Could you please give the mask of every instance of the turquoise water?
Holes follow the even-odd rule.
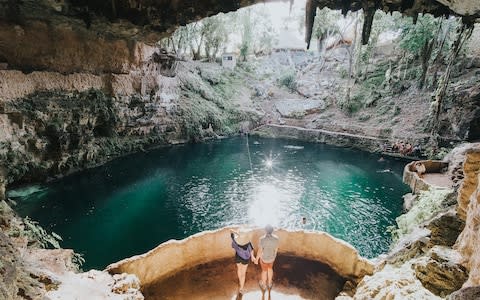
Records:
[[[145,252],[170,239],[181,239],[204,230],[209,230],[233,224],[249,224],[262,226],[268,223],[282,227],[325,231],[352,244],[366,257],[374,257],[388,250],[391,239],[386,230],[402,212],[402,195],[409,190],[400,180],[404,163],[388,159],[378,163],[378,155],[320,144],[274,139],[249,138],[253,172],[250,168],[245,136],[208,143],[175,146],[137,154],[115,160],[101,167],[85,171],[41,187],[37,186],[25,192],[16,191],[17,211],[23,216],[28,215],[50,231],[60,234],[64,239],[62,246],[84,254],[86,259],[84,269],[101,268],[120,259]],[[302,217],[306,217],[306,224],[302,224]]]

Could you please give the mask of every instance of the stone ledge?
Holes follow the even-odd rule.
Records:
[[[425,180],[425,177],[421,178],[415,170],[415,166],[413,165],[417,162],[411,162],[405,166],[403,176],[403,182],[408,185],[409,185],[413,193],[416,194],[421,191],[425,191],[430,189],[431,187],[438,188],[447,188],[447,187],[439,185],[434,184]],[[424,164],[426,170],[425,174],[442,174],[442,170],[448,167],[448,162],[429,160],[424,160],[422,161],[418,161]]]
[[[136,274],[143,286],[168,277],[180,271],[193,266],[234,256],[234,252],[231,247],[230,230],[236,227],[227,227],[218,230],[199,233],[182,240],[171,240],[161,244],[154,249],[144,254],[132,257],[110,265],[105,269],[112,274],[122,273]],[[360,256],[353,246],[326,233],[320,232],[290,231],[281,229],[274,232],[280,237],[279,254],[294,256],[321,262],[329,266],[342,277],[358,282],[362,278],[373,273],[374,266],[370,261]],[[260,237],[264,233],[263,229],[251,228],[247,232],[255,248]]]

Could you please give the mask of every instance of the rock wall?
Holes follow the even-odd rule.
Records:
[[[267,124],[255,129],[252,134],[266,137],[281,138],[296,139],[314,142],[326,143],[327,144],[344,147],[351,147],[372,152],[379,151],[382,144],[388,140],[385,139],[368,136],[339,132],[335,132],[319,129],[311,129],[293,126],[283,125]]]
[[[477,190],[478,182],[478,175],[480,168],[480,161],[478,152],[480,152],[480,144],[465,144],[454,151],[450,156],[452,160],[456,160],[457,164],[461,162],[462,170],[462,180],[458,190],[458,214],[462,219],[466,220],[468,207],[470,205],[472,194]]]
[[[476,299],[473,295],[478,294],[480,257],[480,220],[480,189],[478,185],[480,166],[480,144],[462,144],[445,157],[444,162],[432,161],[425,161],[428,170],[438,171],[447,169],[446,173],[452,180],[457,190],[456,201],[446,201],[439,211],[433,216],[423,220],[420,224],[410,224],[415,228],[406,235],[401,236],[387,256],[381,257],[378,261],[373,275],[365,277],[359,284],[353,299],[441,299],[447,297],[451,299]],[[432,184],[424,180],[419,184],[420,179],[414,171],[411,163],[406,166],[404,172],[404,179],[413,189],[432,189]],[[431,213],[430,207],[422,207],[422,203],[414,200],[412,210],[427,210],[424,215]]]
[[[465,228],[459,237],[455,246],[461,254],[463,258],[462,262],[469,271],[469,278],[464,287],[476,286],[480,285],[480,187],[479,183],[480,169],[480,145],[478,143],[467,151],[463,167],[465,178],[459,189],[458,203],[459,201],[458,210],[459,214],[465,219]]]
[[[106,73],[99,75],[84,73],[63,74],[56,72],[37,71],[27,74],[14,70],[0,70],[0,162],[6,167],[6,183],[38,181],[97,165],[116,157],[155,146],[234,133],[245,122],[259,117],[250,106],[250,100],[243,101],[241,106],[236,103],[237,92],[247,87],[238,86],[236,78],[216,64],[188,62],[175,62],[176,77],[161,75],[166,66],[158,57],[158,52],[154,52],[140,67],[130,70],[128,74]]]
[[[53,17],[50,21],[38,20],[28,20],[14,25],[0,20],[0,37],[2,41],[0,45],[0,57],[3,61],[8,63],[8,68],[26,71],[45,70],[59,72],[65,74],[80,72],[93,74],[114,73],[129,73],[132,69],[137,68],[151,55],[153,47],[149,47],[142,43],[105,36],[100,36],[89,30],[79,22]]]
[[[162,279],[193,266],[226,258],[233,257],[234,253],[231,247],[230,228],[224,228],[214,231],[208,231],[197,234],[180,241],[171,240],[144,254],[126,259],[108,266],[107,270],[111,273],[129,273],[137,275],[143,286]],[[360,280],[364,276],[372,273],[374,267],[367,259],[360,257],[357,251],[346,242],[336,239],[326,233],[315,233],[311,232],[278,230],[274,233],[280,237],[279,252],[286,255],[301,257],[321,262],[329,266],[342,277],[356,281]],[[256,248],[260,236],[264,234],[263,229],[253,229],[246,232]]]

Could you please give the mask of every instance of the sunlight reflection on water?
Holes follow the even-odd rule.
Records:
[[[252,188],[252,192],[249,197],[250,199],[248,215],[250,223],[259,226],[264,226],[268,224],[275,226],[280,226],[288,219],[292,210],[298,209],[301,193],[297,192],[302,188],[298,186],[298,182],[276,182],[273,179],[272,182],[262,182]],[[283,187],[279,186],[279,183],[281,183]]]
[[[364,256],[373,257],[389,248],[390,236],[385,227],[394,224],[402,209],[401,196],[407,188],[401,182],[402,163],[385,159],[382,163],[372,154],[314,144],[277,140],[257,139],[259,143],[250,142],[252,165],[245,151],[246,143],[245,139],[238,138],[204,144],[198,144],[162,149],[117,160],[100,168],[89,170],[47,185],[47,193],[21,193],[18,209],[22,216],[29,215],[47,228],[65,237],[64,246],[85,253],[90,266],[101,267],[112,261],[144,252],[169,239],[180,239],[192,234],[225,226],[243,224],[263,226],[269,223],[277,227],[325,231],[354,245]],[[106,249],[116,249],[115,254]],[[388,169],[392,172],[376,172]],[[100,242],[106,247],[97,247]]]

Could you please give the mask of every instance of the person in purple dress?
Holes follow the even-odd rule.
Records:
[[[237,273],[239,281],[239,294],[244,294],[245,292],[244,286],[245,282],[247,268],[250,261],[257,262],[254,253],[254,249],[246,233],[231,230],[232,247],[235,251],[235,261],[237,268]]]

